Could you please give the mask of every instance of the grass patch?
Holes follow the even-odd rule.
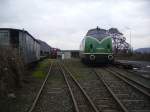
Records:
[[[72,59],[70,60],[65,60],[64,62],[66,66],[69,70],[71,73],[72,71],[73,76],[78,80],[86,80],[91,76],[89,74],[93,73],[91,71],[91,70],[86,67],[88,66],[86,66],[82,63],[81,62],[79,59]]]
[[[37,78],[41,78],[40,79],[45,77],[47,73],[47,70],[45,70],[49,67],[50,61],[51,60],[46,59],[38,63],[37,67],[36,68],[32,73],[33,76]]]
[[[32,75],[37,78],[44,78],[46,74],[42,71],[38,70],[37,70],[33,72]]]
[[[39,69],[43,69],[49,65],[50,61],[47,59],[46,59],[42,61],[38,64],[37,68]]]

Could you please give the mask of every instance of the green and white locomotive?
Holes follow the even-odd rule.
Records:
[[[112,39],[107,32],[107,30],[101,29],[97,27],[97,28],[89,30],[86,35],[83,39],[80,45],[80,58],[81,58],[83,62],[88,63],[112,63],[114,59],[113,55],[112,44]]]

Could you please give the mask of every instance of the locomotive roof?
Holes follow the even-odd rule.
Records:
[[[31,36],[32,39],[39,43],[40,45],[39,41],[36,40],[38,39],[36,39],[27,31],[23,29],[21,30],[22,29],[9,28],[0,28],[0,30],[12,30],[24,32]]]
[[[101,29],[97,27],[98,28],[91,29],[87,32],[87,36],[88,34],[99,33],[106,33],[108,31],[104,29]]]
[[[92,36],[96,38],[103,38],[107,36],[108,36],[108,31],[104,29],[102,29],[98,27],[93,29],[92,29],[87,32],[86,36]]]

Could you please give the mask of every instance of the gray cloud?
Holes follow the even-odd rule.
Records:
[[[126,0],[122,1],[118,0],[107,0],[109,1],[103,0],[64,0],[60,1],[58,0],[0,0],[0,27],[24,28],[30,32],[33,36],[49,43],[50,45],[58,47],[64,49],[79,49],[79,44],[82,39],[86,33],[89,29],[94,28],[98,25],[102,28],[106,28],[107,29],[111,27],[116,27],[122,31],[125,35],[127,37],[127,41],[129,41],[129,29],[126,28],[129,27],[132,34],[133,46],[134,48],[145,47],[150,47],[148,43],[150,39],[150,33],[149,29],[150,25],[150,12],[149,14],[150,6],[150,2],[147,0]],[[145,42],[142,45],[138,44],[141,41]]]

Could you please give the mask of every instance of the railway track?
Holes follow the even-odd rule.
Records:
[[[70,97],[69,98],[69,93],[63,77],[57,62],[53,62],[51,65],[43,83],[31,107],[27,112],[57,112],[55,111],[62,112],[74,112],[73,108],[73,104]]]
[[[71,98],[72,96],[72,100],[74,104],[74,106],[75,112],[99,112],[98,110],[90,98],[85,91],[77,81],[69,70],[62,64],[60,64],[60,68],[62,72],[67,85],[70,92]]]
[[[65,92],[68,93],[62,96],[62,93],[59,93],[59,97],[64,97],[70,99],[70,102],[64,107],[70,106],[70,110],[67,112],[149,112],[150,110],[150,99],[149,95],[139,88],[140,85],[137,86],[134,82],[128,80],[123,77],[110,69],[106,69],[106,68],[99,71],[99,69],[88,69],[94,74],[90,75],[94,78],[92,80],[88,80],[88,84],[92,85],[93,86],[86,85],[89,90],[90,91],[87,90],[85,86],[84,86],[76,80],[74,76],[64,64],[60,63],[60,64],[56,63],[55,64],[51,64],[49,70],[41,87],[31,107],[28,111],[29,112],[55,112],[55,110],[50,110],[51,106],[57,108],[59,108],[62,104],[61,100],[56,102],[60,102],[60,105],[55,105],[49,102],[52,102],[51,99],[48,99],[52,94],[57,94],[56,91],[57,87],[54,91],[54,89],[48,89],[48,93],[45,89],[49,88],[48,84],[48,79],[50,74],[53,74],[52,71],[56,74],[57,74],[62,77],[61,80],[63,80],[64,85],[66,85],[66,89],[63,88],[63,91],[67,91]],[[45,109],[46,105],[42,102],[40,102],[43,96],[48,100],[46,103],[50,103],[50,105],[49,109]],[[96,94],[91,94],[93,92]],[[61,110],[65,112],[67,111],[63,110]],[[43,101],[45,102],[45,101],[45,98]],[[60,88],[58,89],[62,88],[58,86]],[[92,81],[94,82],[89,82]],[[55,101],[57,100],[56,98]]]
[[[40,89],[37,94],[31,106],[27,112],[33,112],[33,110],[35,109],[35,105],[36,106],[39,99],[41,95],[45,85],[49,77],[52,67],[53,63],[51,63],[49,70],[40,88]]]
[[[98,106],[103,107],[105,104],[105,108],[103,109],[104,111],[119,112],[128,112],[128,111],[125,106],[124,106],[113,92],[105,82],[96,71],[97,70],[92,69],[92,70],[97,77],[97,81],[99,82],[99,88],[101,92],[98,94],[100,94],[100,98],[97,98],[98,103],[99,102],[102,102],[103,101],[103,103],[100,103],[102,104]]]
[[[88,79],[88,81],[86,84],[85,80],[83,85],[82,83],[84,82],[79,82],[81,83],[82,87],[84,87],[84,89],[92,100],[95,105],[100,112],[128,112],[127,110],[119,101],[111,91],[101,79],[94,70],[94,74],[92,70],[91,72],[91,69],[86,69],[90,71],[88,72],[92,74],[86,74],[87,76],[91,75],[90,77],[92,78]],[[74,74],[77,74],[77,72],[74,72]]]
[[[68,94],[66,95],[68,98],[69,96],[72,101],[69,105],[72,105],[71,111],[70,109],[69,112],[99,112],[89,97],[80,85],[71,74],[64,66],[60,65],[58,67],[58,62],[56,65],[56,62],[54,66],[54,64],[51,64],[48,72],[38,93],[32,105],[28,111],[26,112],[47,112],[54,111],[54,112],[56,111],[49,108],[49,110],[47,109],[47,105],[51,105],[55,107],[55,108],[59,108],[58,105],[48,104],[50,101],[50,99],[48,99],[50,96],[50,95],[47,90],[48,86],[49,75],[52,74],[52,71],[56,72],[57,70],[57,74],[59,72],[64,78],[66,82],[66,84],[68,88],[70,95]],[[45,103],[45,100],[41,102],[42,98],[43,97],[44,97],[49,100],[49,102],[46,101],[46,105]],[[49,91],[50,93],[53,92],[57,92],[55,91]],[[61,97],[64,97],[60,95],[58,95]],[[54,68],[55,65],[55,70]],[[70,96],[71,94],[71,98]],[[59,100],[58,102],[60,102]],[[73,105],[74,103],[74,107]]]
[[[146,86],[144,86],[146,85],[141,82],[136,80],[134,80],[132,79],[125,74],[118,71],[114,68],[114,71],[113,68],[107,68],[106,70],[117,76],[119,78],[125,81],[126,82],[140,91],[144,94],[148,96],[149,98],[150,96],[150,87]],[[150,80],[145,80],[148,81]]]
[[[97,74],[98,74],[100,78],[101,76],[101,80],[103,80],[105,84],[112,92],[117,99],[120,103],[127,111],[132,112],[150,112],[150,97],[146,94],[142,92],[142,91],[138,89],[138,87],[132,83],[132,84],[126,80],[126,81],[118,75],[115,73],[107,69],[108,70],[104,70],[100,69],[100,72],[97,68],[96,70]]]

